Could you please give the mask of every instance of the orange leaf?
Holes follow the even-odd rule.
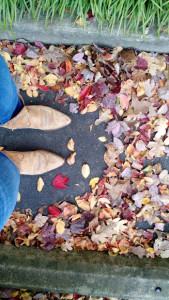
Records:
[[[71,64],[70,60],[67,60],[65,61],[66,65],[66,73],[67,73],[71,72],[72,68],[72,64]]]

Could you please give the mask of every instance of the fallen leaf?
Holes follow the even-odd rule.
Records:
[[[74,148],[75,144],[73,139],[72,138],[68,141],[67,146],[67,147],[70,151],[74,151]]]
[[[50,84],[50,86],[54,86],[56,83],[57,80],[58,82],[58,77],[56,75],[52,74],[50,74],[46,75],[43,79],[46,81],[47,81],[48,84]]]
[[[88,164],[84,164],[82,167],[82,171],[81,169],[82,174],[85,179],[90,175],[90,168]]]
[[[84,199],[78,199],[80,200],[76,200],[78,206],[85,211],[90,211],[90,206],[88,201]]]
[[[82,52],[80,53],[75,54],[72,58],[73,60],[79,63],[83,63],[83,64],[87,61],[83,59],[84,55],[84,53]]]
[[[0,53],[4,58],[6,61],[11,61],[11,58],[8,52],[4,51],[1,50]]]
[[[19,43],[14,43],[14,47],[13,52],[18,55],[22,54],[22,56],[25,52],[27,48],[23,45],[25,44]]]
[[[42,216],[42,214],[38,213],[40,214],[37,214],[33,222],[39,227],[43,227],[47,221],[48,219],[48,217],[46,216]]]
[[[89,183],[89,185],[91,186],[92,190],[99,181],[99,177],[95,177],[91,179]]]
[[[91,132],[93,128],[93,124],[92,123],[89,127],[90,132]]]
[[[61,214],[61,212],[57,207],[53,206],[49,206],[48,209],[51,215],[56,216],[60,216]]]
[[[87,111],[88,113],[91,112],[95,112],[99,107],[98,103],[94,102],[95,103],[91,102],[87,107]]]
[[[67,158],[67,162],[69,165],[73,165],[75,162],[75,160],[76,152],[74,152]]]
[[[65,62],[66,66],[66,73],[67,73],[71,72],[72,68],[72,64],[71,64],[70,60],[66,60]]]
[[[57,224],[56,225],[56,230],[58,234],[59,232],[60,236],[61,234],[62,236],[65,231],[65,222],[61,221],[63,220],[58,220]]]
[[[37,189],[40,193],[41,192],[44,186],[44,182],[42,178],[40,176],[37,182]]]
[[[84,26],[83,20],[84,19],[80,18],[76,21],[76,25],[77,24],[80,26]]]
[[[73,84],[69,87],[65,88],[65,93],[66,93],[70,96],[76,99],[78,98],[81,90],[78,84],[76,83]]]
[[[67,187],[65,183],[67,183],[69,180],[70,179],[66,177],[62,177],[62,173],[59,173],[53,180],[53,187],[57,188],[58,189],[66,189]]]
[[[20,192],[18,192],[17,201],[18,202],[20,202],[21,198],[21,196]]]
[[[102,142],[106,142],[107,138],[103,136],[101,136],[97,139]]]

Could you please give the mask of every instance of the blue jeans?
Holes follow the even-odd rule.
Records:
[[[11,214],[16,204],[19,187],[20,181],[20,176],[18,168],[15,165],[7,156],[0,152],[0,232],[3,227],[7,221]],[[21,102],[18,97],[17,89],[13,80],[11,76],[7,65],[5,61],[0,54],[0,125],[2,125],[9,121],[12,118],[17,115],[23,106]]]

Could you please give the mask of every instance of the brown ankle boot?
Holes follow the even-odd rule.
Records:
[[[72,122],[71,121],[70,117],[65,114],[54,109],[49,107],[38,105],[39,106],[36,105],[32,106],[24,106],[17,116],[16,116],[3,125],[0,125],[0,127],[3,127],[14,130],[15,129],[21,129],[28,128],[44,130],[55,130],[63,127],[68,125]]]
[[[42,150],[38,150],[34,151],[25,152],[9,151],[2,151],[2,153],[6,155],[17,167],[19,170],[20,174],[29,175],[39,175],[57,168],[63,165],[65,160],[61,157],[55,154],[48,151]]]

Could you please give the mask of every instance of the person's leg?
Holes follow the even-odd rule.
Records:
[[[9,68],[8,68],[7,64],[2,56],[0,54],[0,125],[2,125],[9,121],[12,118],[17,115],[22,108],[23,106],[20,100],[19,99],[16,86],[10,74]]]
[[[1,152],[0,153],[0,232],[9,218],[16,204],[18,192],[19,191],[20,177],[19,171],[15,164],[5,155]]]

